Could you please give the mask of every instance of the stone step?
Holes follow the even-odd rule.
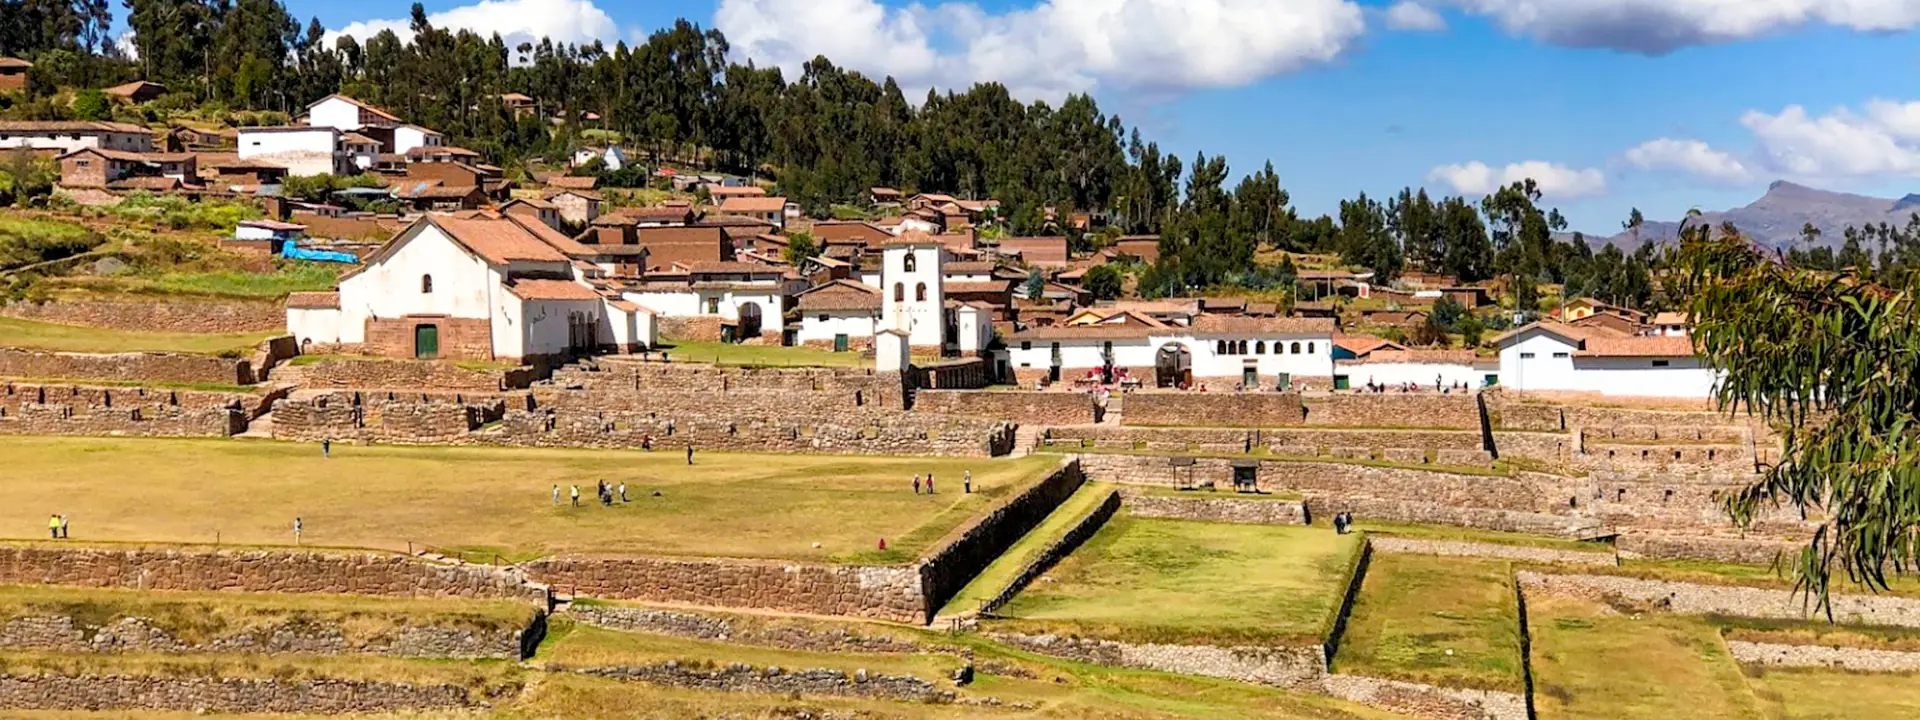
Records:
[[[268,412],[254,419],[248,425],[248,429],[233,437],[242,438],[272,439],[273,435],[273,412]]]

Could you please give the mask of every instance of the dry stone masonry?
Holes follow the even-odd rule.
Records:
[[[173,353],[129,353],[105,354],[65,353],[0,347],[0,377],[47,379],[97,380],[123,382],[157,382],[223,385],[246,385],[255,382],[252,366],[247,359]]]
[[[1179,519],[1248,524],[1285,525],[1302,525],[1307,523],[1306,509],[1302,502],[1271,499],[1253,499],[1237,498],[1219,493],[1194,492],[1191,497],[1170,497],[1133,491],[1121,491],[1129,513],[1137,517]]]
[[[1614,554],[1600,549],[1593,552],[1475,542],[1449,541],[1376,535],[1369,535],[1369,541],[1375,552],[1460,557],[1473,557],[1512,560],[1528,562],[1571,565],[1616,566],[1618,562]]]
[[[189,642],[141,617],[122,617],[105,623],[72,617],[52,615],[14,618],[0,624],[0,649],[114,653],[127,652],[279,654],[289,653],[331,655],[370,654],[400,657],[519,660],[532,628],[489,627],[484,625],[409,625],[402,622],[372,637],[361,637],[349,627],[350,620],[289,616],[275,623],[236,628],[200,642]]]
[[[1728,649],[1736,661],[1744,665],[1798,668],[1826,668],[1869,673],[1905,673],[1920,672],[1920,653],[1915,652],[1853,647],[1838,647],[1819,645],[1760,643],[1735,640],[1727,640]]]
[[[671,661],[653,665],[588,668],[576,670],[582,674],[668,686],[718,692],[743,692],[767,694],[859,697],[922,703],[951,703],[956,695],[953,691],[940,689],[932,682],[915,677],[872,674],[860,671],[851,674],[831,669],[789,670],[775,666],[757,668],[741,663],[718,667],[702,667]]]
[[[1680,614],[1700,615],[1713,614],[1748,618],[1802,620],[1811,617],[1811,607],[1792,589],[1703,584],[1605,575],[1546,574],[1532,571],[1519,571],[1516,575],[1523,592],[1567,596],[1596,601],[1622,601],[1645,605]],[[1833,618],[1840,623],[1920,628],[1920,599],[1893,596],[1833,595],[1831,599]]]
[[[459,597],[520,600],[544,609],[549,601],[547,587],[527,582],[516,570],[470,565],[444,565],[393,554],[250,550],[174,550],[16,545],[0,547],[0,584],[49,585],[156,590],[272,592],[350,594],[395,597]]]
[[[754,622],[740,619],[688,611],[626,606],[576,604],[567,609],[567,615],[582,623],[614,630],[649,633],[696,639],[808,652],[857,653],[917,653],[927,649],[919,643],[886,636],[861,634],[841,628],[817,629],[794,624],[765,621]]]
[[[1318,645],[1291,647],[1225,647],[1121,642],[1050,634],[1034,635],[995,632],[991,638],[1017,648],[1049,656],[1110,666],[1136,668],[1220,678],[1256,684],[1310,691],[1318,688],[1326,675],[1324,650]]]
[[[484,705],[465,688],[452,685],[415,685],[406,683],[336,680],[290,680],[235,678],[180,678],[109,675],[70,676],[8,673],[0,676],[0,708],[19,710],[154,711],[252,713],[351,714],[384,713],[414,710],[447,710],[479,707]]]

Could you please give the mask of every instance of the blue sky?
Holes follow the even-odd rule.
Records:
[[[1632,206],[1657,219],[1674,219],[1691,207],[1721,209],[1751,202],[1774,178],[1889,197],[1920,191],[1920,49],[1911,28],[1920,24],[1920,0],[1157,0],[989,0],[914,4],[889,0],[438,0],[425,5],[448,25],[566,37],[635,38],[680,16],[727,32],[738,56],[788,68],[817,53],[873,75],[896,75],[907,88],[946,87],[987,78],[1004,82],[1025,98],[1056,101],[1068,91],[1091,91],[1105,108],[1181,155],[1225,153],[1240,174],[1271,160],[1303,212],[1330,212],[1358,191],[1384,195],[1408,185],[1473,195],[1508,177],[1537,176],[1579,231],[1613,233]],[[358,34],[407,17],[406,3],[357,0],[289,0],[296,17],[317,16],[328,28]]]

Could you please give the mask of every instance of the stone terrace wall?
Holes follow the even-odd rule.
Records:
[[[933,614],[971,581],[1083,486],[1086,479],[1077,461],[1070,461],[1047,477],[958,532],[951,541],[928,555],[920,565],[921,586],[926,597],[927,621],[931,621]]]
[[[1084,425],[1100,421],[1100,411],[1090,393],[1014,391],[921,390],[916,393],[914,409],[919,412],[993,418],[1031,425]]]
[[[254,380],[251,366],[246,359],[171,353],[134,353],[100,354],[62,353],[0,347],[0,377],[186,383],[193,384],[250,385]]]
[[[1065,532],[1038,555],[996,595],[982,604],[977,611],[979,615],[992,615],[1012,601],[1015,596],[1073,552],[1099,531],[1122,507],[1120,492],[1110,491],[1105,499],[1077,523]]]
[[[1865,648],[1763,643],[1729,640],[1727,644],[1730,653],[1736,661],[1744,665],[1757,665],[1771,667],[1838,668],[1853,672],[1882,673],[1905,673],[1920,672],[1920,653],[1914,652]]]
[[[1326,675],[1324,651],[1319,645],[1292,647],[1229,647],[1123,643],[1115,641],[1052,635],[1032,635],[997,633],[991,635],[992,639],[1038,654],[1103,665],[1138,668],[1209,677],[1308,691],[1318,690]]]
[[[0,434],[29,434],[165,437],[226,437],[246,430],[256,396],[238,393],[123,387],[101,387],[15,383],[0,383]]]
[[[1297,393],[1218,393],[1141,391],[1126,395],[1123,421],[1128,425],[1155,426],[1274,427],[1301,425],[1307,414]]]
[[[861,697],[920,703],[950,703],[956,694],[949,690],[941,690],[931,681],[911,676],[871,674],[861,669],[852,674],[832,669],[807,669],[793,670],[770,666],[759,669],[741,662],[711,669],[694,668],[671,661],[654,665],[588,668],[577,670],[581,674],[714,692],[745,692],[762,694]]]
[[[416,685],[405,683],[337,680],[293,680],[230,678],[182,678],[86,675],[78,676],[8,674],[0,675],[0,708],[23,710],[159,711],[249,713],[351,714],[479,707],[464,687],[450,685]]]
[[[1266,446],[1276,453],[1316,456],[1333,449],[1359,448],[1374,451],[1404,450],[1418,454],[1424,463],[1427,456],[1445,450],[1477,452],[1483,447],[1480,433],[1471,431],[1308,428],[1273,428],[1251,429],[1172,427],[1129,427],[1101,425],[1049,428],[1042,440],[1044,445],[1068,450],[1090,448],[1242,453]]]
[[[78,296],[59,298],[41,303],[21,302],[0,306],[0,316],[43,322],[148,332],[215,333],[219,334],[275,331],[285,328],[286,313],[282,303],[275,301],[256,302],[208,298],[198,299],[176,296],[133,296],[126,300]]]
[[[313,364],[296,366],[292,374],[297,376],[299,385],[308,388],[390,388],[394,389],[489,392],[528,387],[535,378],[534,369],[525,367],[503,370],[466,369],[445,361],[407,360],[341,356],[323,359]]]
[[[274,434],[275,438],[302,441],[332,440],[410,444],[456,444],[465,441],[473,430],[502,417],[505,411],[505,400],[483,396],[443,398],[419,396],[401,400],[378,393],[335,392],[297,400],[283,400],[275,405]]]
[[[397,597],[438,596],[522,600],[546,607],[547,588],[528,583],[515,571],[468,565],[439,565],[392,554],[246,550],[166,550],[71,546],[17,545],[0,547],[0,584],[68,586],[192,591],[225,590],[268,592],[345,594]]]
[[[1192,497],[1171,497],[1143,493],[1136,491],[1121,491],[1130,514],[1139,517],[1180,519],[1247,524],[1290,525],[1307,525],[1306,509],[1303,503],[1283,500],[1234,498],[1230,495],[1194,493]]]
[[[1366,394],[1340,393],[1336,394],[1310,396],[1304,399],[1306,413],[1304,425],[1327,427],[1409,428],[1479,430],[1481,426],[1478,400],[1474,394],[1398,393]]]
[[[415,625],[400,611],[384,617],[398,624],[372,637],[356,637],[348,625],[362,615],[351,619],[289,613],[277,622],[225,628],[215,636],[196,642],[184,640],[142,617],[121,617],[113,620],[55,615],[17,617],[0,624],[0,649],[98,653],[109,652],[284,654],[288,653],[329,655],[370,654],[403,657],[520,660],[527,629],[455,623]]]
[[[1436,720],[1531,720],[1533,714],[1529,712],[1527,698],[1519,694],[1487,690],[1448,688],[1384,679],[1345,675],[1329,675],[1324,682],[1325,692],[1332,696],[1397,713]]]
[[[533,577],[579,596],[862,617],[923,624],[930,617],[918,567],[837,566],[809,563],[713,558],[587,557],[565,556],[536,560],[521,566]]]
[[[1812,608],[1799,593],[1789,588],[1776,588],[1710,585],[1606,575],[1567,575],[1520,571],[1516,576],[1524,592],[1567,596],[1596,601],[1616,600],[1648,605],[1676,613],[1700,615],[1711,614],[1750,618],[1796,620],[1811,619]],[[1830,598],[1833,618],[1840,623],[1920,628],[1920,599],[1895,596],[1835,595]]]
[[[863,404],[889,405],[897,409],[904,406],[902,378],[897,375],[880,375],[869,369],[841,368],[734,368],[695,364],[635,362],[619,358],[601,358],[597,372],[568,368],[555,372],[554,385],[587,389],[670,390],[704,393],[741,391],[754,392],[785,392],[789,391],[863,393]]]

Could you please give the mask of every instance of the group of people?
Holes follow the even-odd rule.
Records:
[[[924,483],[921,475],[916,474],[913,478],[913,490],[916,495],[922,494],[923,485],[927,495],[936,494],[935,483],[935,476],[931,473],[927,473],[924,477]],[[963,493],[971,494],[971,471],[963,471]]]
[[[1351,512],[1341,512],[1335,514],[1332,521],[1337,534],[1343,535],[1348,533],[1351,528],[1353,523]]]
[[[611,507],[617,495],[619,503],[630,503],[625,482],[621,482],[616,486],[604,480],[598,480],[596,493],[603,507]],[[580,507],[580,491],[578,485],[570,485],[569,489],[571,506]],[[560,487],[556,484],[552,486],[551,504],[557,506],[560,500]]]
[[[67,516],[63,514],[55,514],[50,516],[48,527],[52,539],[61,539],[69,537],[69,521]]]
[[[1410,393],[1421,392],[1427,387],[1414,382],[1394,383],[1376,383],[1370,379],[1363,389],[1363,393],[1382,394],[1390,392]],[[1460,381],[1446,383],[1442,377],[1436,377],[1436,381],[1433,386],[1433,391],[1443,394],[1450,394],[1454,392],[1467,392],[1472,389],[1468,382]]]

